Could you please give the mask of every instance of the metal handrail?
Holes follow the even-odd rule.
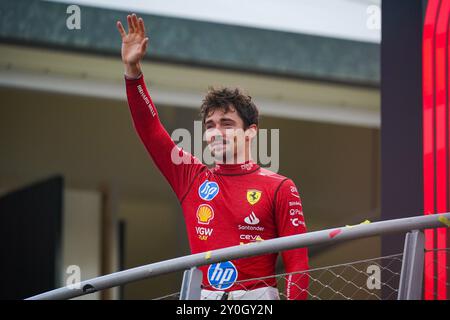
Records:
[[[392,233],[398,233],[449,226],[450,213],[443,213],[383,221],[311,232],[298,235],[283,237],[267,240],[244,246],[240,245],[176,258],[146,265],[106,275],[83,281],[77,287],[75,283],[68,287],[63,287],[30,297],[26,300],[65,299],[69,299],[102,290],[126,284],[132,282],[177,271],[181,271],[195,267],[225,261],[283,251],[298,248],[307,247],[319,244],[333,243]]]

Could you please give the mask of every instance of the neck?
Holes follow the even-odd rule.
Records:
[[[249,160],[243,163],[220,163],[216,162],[216,166],[212,169],[216,174],[227,175],[240,175],[252,173],[258,170],[259,166],[251,160]]]

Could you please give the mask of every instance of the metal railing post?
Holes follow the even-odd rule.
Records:
[[[398,300],[422,300],[422,295],[423,271],[424,267],[424,235],[422,231],[414,230],[406,234],[403,258],[398,296]]]
[[[185,271],[183,277],[182,286],[180,292],[180,300],[200,300],[201,294],[201,288],[203,273],[198,269],[194,267]]]

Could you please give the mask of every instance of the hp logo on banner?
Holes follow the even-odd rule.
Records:
[[[210,201],[217,195],[219,191],[219,187],[217,183],[206,180],[200,185],[200,186],[198,190],[199,197],[204,200],[209,201]]]
[[[224,290],[229,288],[233,286],[234,282],[237,280],[238,274],[237,270],[233,263],[229,262],[221,262],[223,263],[212,264],[208,269],[208,280],[210,284],[216,289],[220,290]]]

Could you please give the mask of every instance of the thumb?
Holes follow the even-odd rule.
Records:
[[[141,43],[141,52],[144,53],[146,52],[149,40],[149,38],[147,37],[143,39]]]

